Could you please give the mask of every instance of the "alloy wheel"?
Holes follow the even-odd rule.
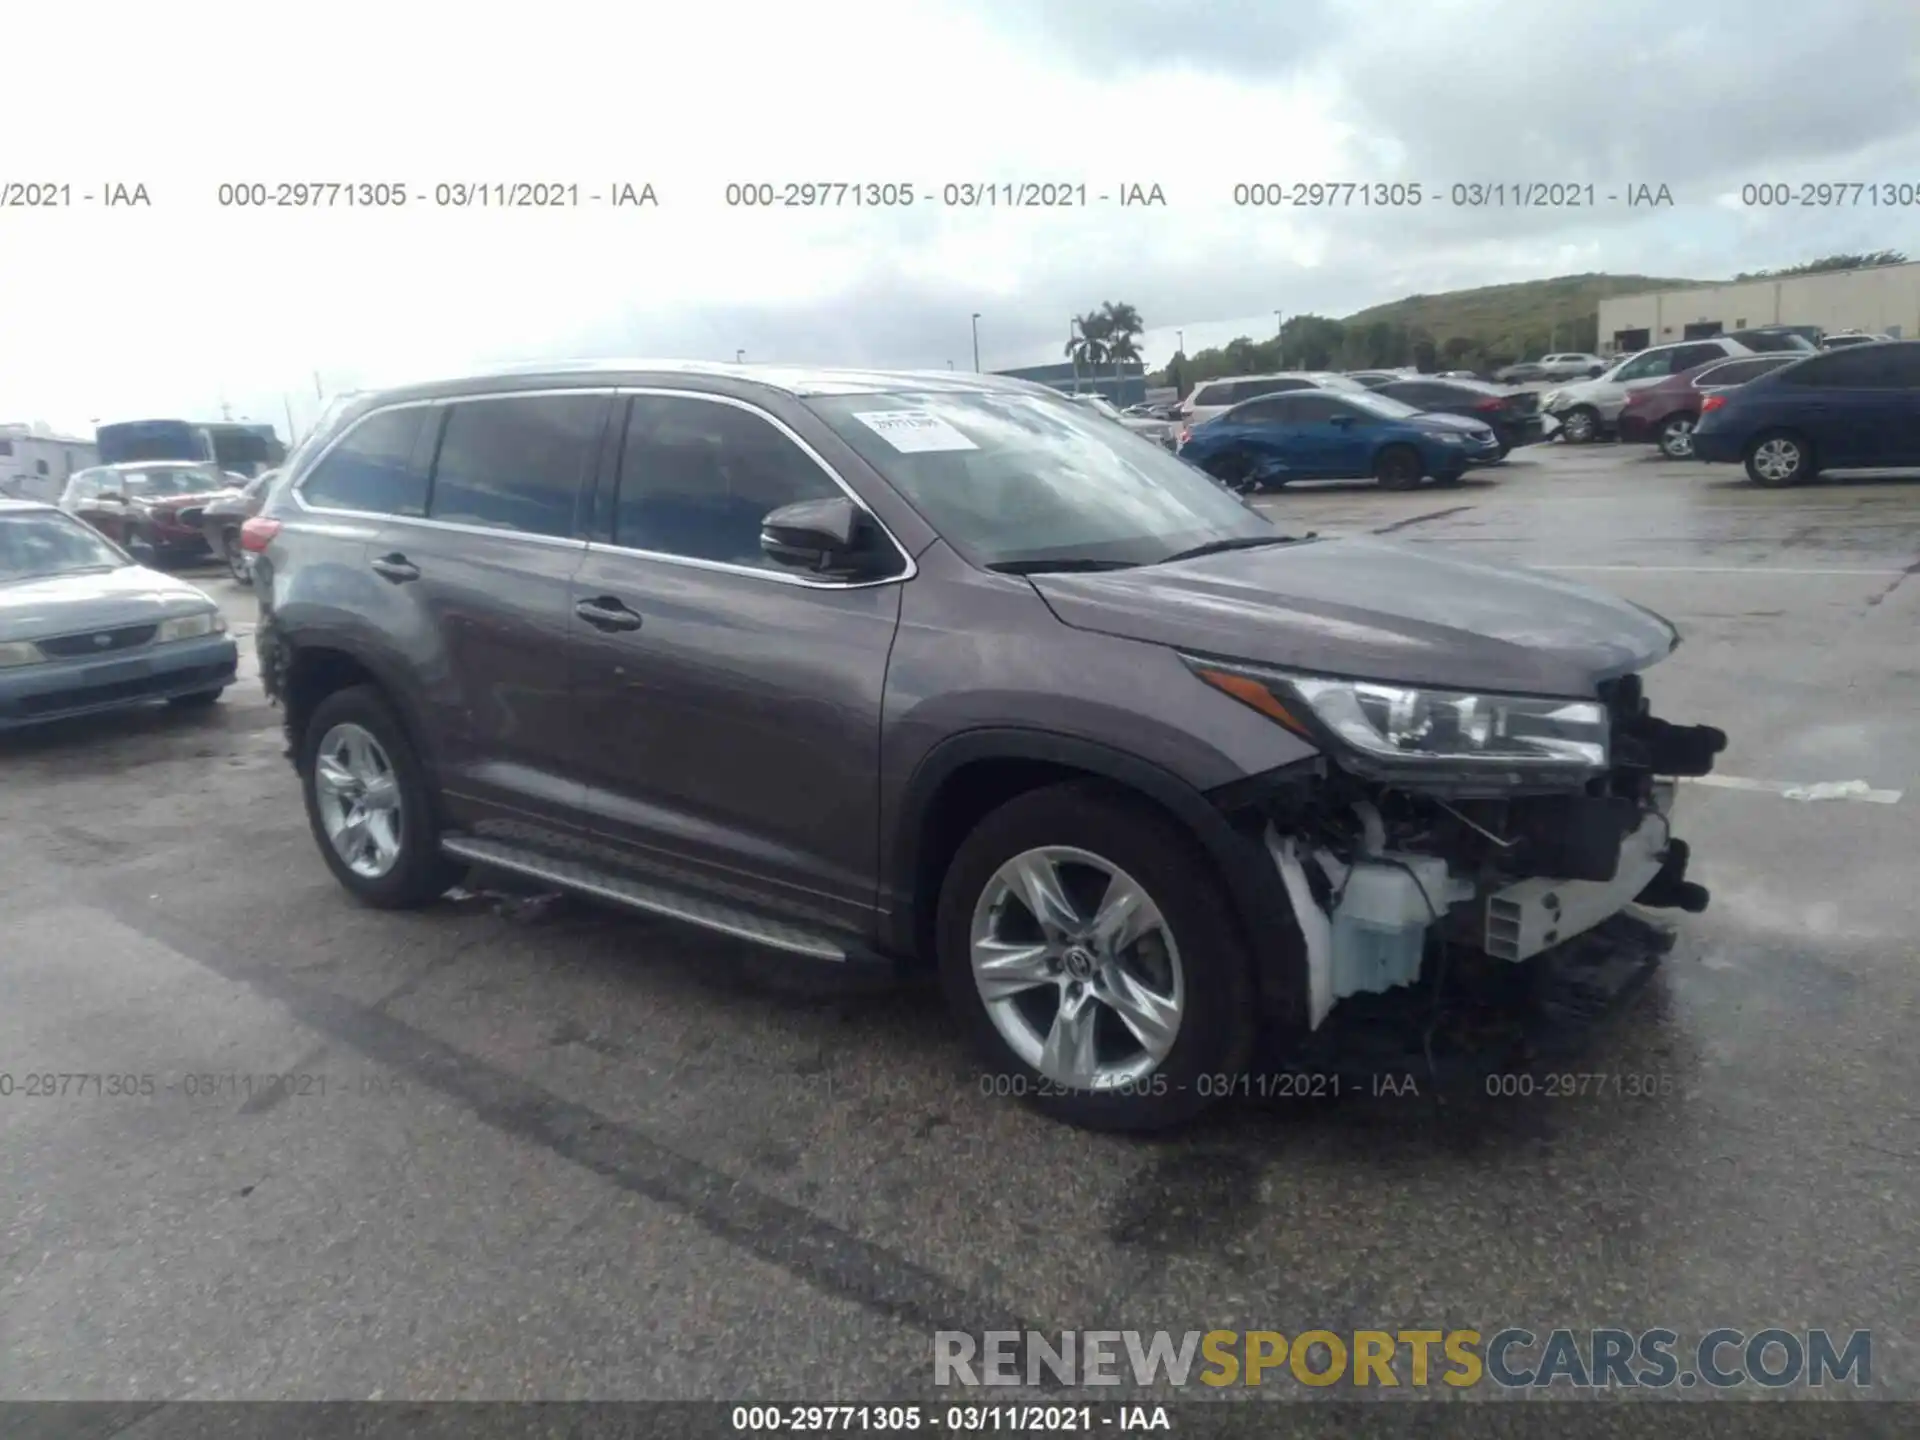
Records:
[[[228,533],[223,538],[223,551],[225,560],[231,575],[238,583],[245,584],[250,583],[250,575],[247,565],[247,556],[237,533]]]
[[[1585,410],[1576,410],[1569,413],[1563,422],[1563,430],[1566,440],[1575,443],[1586,443],[1592,440],[1595,432],[1593,416]]]
[[[993,1026],[1018,1057],[1054,1084],[1078,1090],[1109,1091],[1142,1081],[1165,1060],[1179,1034],[1186,1000],[1183,968],[1170,927],[1146,889],[1117,865],[1089,851],[1061,845],[1026,850],[1000,865],[982,891],[971,920],[970,957],[974,982]]]
[[[1792,441],[1780,436],[1762,442],[1753,452],[1752,463],[1757,474],[1767,483],[1784,484],[1793,480],[1801,468],[1802,458],[1800,447]]]
[[[1692,434],[1695,422],[1685,417],[1676,417],[1666,422],[1662,429],[1660,437],[1660,448],[1667,457],[1677,459],[1690,458],[1693,452]]]
[[[357,724],[343,722],[326,731],[316,753],[313,781],[322,827],[340,860],[357,875],[375,880],[389,873],[401,858],[403,809],[397,778],[387,753],[370,731]]]

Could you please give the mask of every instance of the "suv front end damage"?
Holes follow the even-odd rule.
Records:
[[[1265,676],[1259,694],[1245,689],[1246,670],[1237,670],[1241,697],[1304,733],[1331,740],[1322,755],[1240,792],[1243,817],[1258,825],[1298,927],[1305,974],[1307,1028],[1316,1034],[1376,1021],[1393,1007],[1355,998],[1418,992],[1422,1018],[1471,991],[1538,993],[1540,976],[1572,963],[1605,965],[1629,949],[1642,964],[1656,963],[1665,946],[1658,932],[1620,920],[1633,907],[1703,911],[1708,892],[1687,878],[1689,847],[1671,831],[1676,779],[1708,774],[1727,737],[1712,727],[1675,725],[1652,716],[1638,675],[1603,682],[1594,701],[1536,701],[1503,710],[1501,697],[1454,697],[1348,682],[1327,702],[1309,681]],[[1502,730],[1513,743],[1510,763],[1475,764],[1448,753],[1448,747],[1497,741]],[[1202,664],[1201,677],[1229,689]]]

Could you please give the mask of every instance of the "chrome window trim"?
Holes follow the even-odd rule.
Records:
[[[918,566],[913,556],[865,501],[807,440],[779,417],[750,401],[710,392],[660,386],[622,386],[613,393],[621,397],[662,396],[731,406],[753,415],[769,424],[818,467],[837,488],[870,520],[896,552],[905,568],[897,574],[876,579],[851,581],[814,578],[798,574],[648,550],[611,541],[588,540],[584,548],[597,553],[621,554],[693,569],[751,577],[773,583],[812,589],[844,591],[903,584],[918,575]],[[618,473],[614,477],[616,507]]]

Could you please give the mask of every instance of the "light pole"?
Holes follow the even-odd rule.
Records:
[[[1183,329],[1176,329],[1177,343],[1177,352],[1184,356],[1184,333]]]
[[[978,323],[981,317],[981,312],[973,312],[971,317],[972,331],[973,367],[975,372],[979,373],[981,368],[980,361]]]
[[[955,369],[955,364],[953,360],[949,359],[946,363],[947,363],[949,370],[952,371]]]
[[[1282,334],[1282,320],[1283,312],[1277,309],[1274,313],[1276,317],[1276,339]]]
[[[744,349],[736,349],[736,363],[744,363]]]

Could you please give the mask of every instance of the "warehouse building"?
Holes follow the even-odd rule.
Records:
[[[1098,373],[1069,361],[993,372],[1004,376],[1041,383],[1066,393],[1098,393],[1117,406],[1124,407],[1146,400],[1145,366],[1139,361],[1100,364]]]
[[[1602,299],[1598,307],[1598,333],[1601,345],[1609,353],[1638,350],[1649,345],[1702,338],[1727,331],[1766,326],[1805,327],[1823,333],[1858,331],[1885,334],[1895,338],[1920,336],[1920,262],[1706,285]]]

